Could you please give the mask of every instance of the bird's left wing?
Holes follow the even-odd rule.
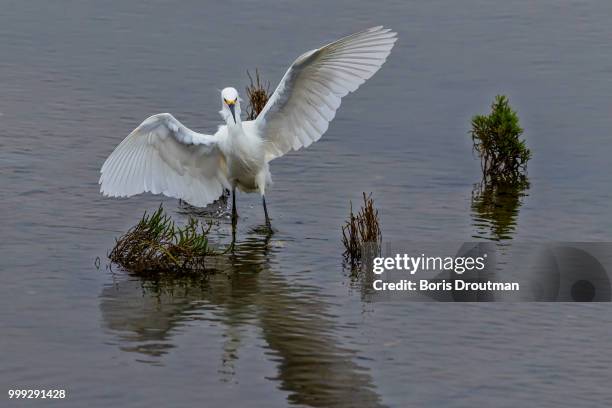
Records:
[[[264,108],[255,121],[258,130],[266,141],[266,157],[268,161],[280,156],[292,149],[296,150],[309,145],[320,138],[327,129],[345,95],[354,91],[380,68],[388,56],[397,38],[396,33],[379,26],[346,37],[320,48],[305,53],[297,58],[285,74]]]
[[[182,199],[195,206],[205,206],[220,196],[227,185],[225,159],[218,146],[218,137],[194,132],[183,125],[169,113],[163,113],[149,117],[123,140],[111,154],[102,166],[100,179],[101,191],[104,195],[115,197],[126,197],[145,192],[150,192]]]

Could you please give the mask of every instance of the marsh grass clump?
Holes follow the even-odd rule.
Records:
[[[479,155],[484,179],[490,181],[514,182],[525,178],[526,164],[531,157],[531,153],[526,144],[520,137],[523,133],[517,113],[510,107],[508,98],[503,95],[497,95],[491,106],[491,113],[487,115],[477,115],[473,117],[471,122],[472,128],[471,133],[474,151]]]
[[[260,77],[258,70],[255,70],[255,81],[251,75],[247,70],[247,74],[250,80],[250,85],[246,87],[246,91],[249,102],[248,106],[246,110],[247,120],[255,120],[265,106],[270,96],[269,88],[271,84],[267,83],[264,84]]]
[[[367,256],[372,255],[365,252],[372,252],[379,253],[382,241],[382,235],[379,222],[378,211],[374,206],[372,197],[363,192],[363,205],[357,214],[353,213],[352,201],[350,207],[349,218],[342,227],[342,241],[345,248],[343,255],[347,263],[353,268],[360,266]]]
[[[209,247],[208,234],[212,224],[203,225],[197,219],[191,218],[185,226],[178,226],[165,214],[161,205],[158,209],[150,215],[145,212],[140,222],[118,239],[109,256],[110,260],[127,270],[139,275],[149,276],[167,273],[182,275],[206,272],[205,260],[209,255],[214,255],[214,251]]]

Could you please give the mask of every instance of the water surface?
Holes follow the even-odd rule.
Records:
[[[372,192],[380,211],[384,239],[447,240],[495,239],[508,244],[533,240],[610,241],[612,90],[612,2],[586,1],[341,2],[177,2],[7,1],[0,4],[0,221],[2,226],[0,308],[1,388],[66,388],[70,397],[61,406],[205,406],[448,406],[602,406],[610,402],[612,310],[609,305],[372,303],[363,300],[342,268],[340,226],[347,214],[349,200],[358,201],[362,191]],[[94,267],[96,257],[103,259],[118,235],[161,201],[176,219],[186,219],[174,200],[148,196],[116,201],[100,197],[97,184],[99,167],[117,143],[148,115],[168,111],[192,129],[213,132],[219,122],[219,89],[230,85],[242,90],[247,83],[246,69],[258,68],[274,85],[296,55],[341,36],[380,23],[396,29],[400,39],[388,62],[375,77],[345,101],[329,131],[316,145],[272,162],[274,184],[267,198],[276,233],[271,237],[261,231],[263,215],[258,196],[239,196],[240,224],[237,252],[218,266],[222,272],[205,281],[144,282],[121,271]],[[485,112],[496,93],[506,93],[519,114],[534,156],[529,166],[530,188],[504,199],[496,191],[478,191],[480,165],[473,156],[467,132],[471,115]],[[230,224],[223,219],[214,234],[219,242],[227,241]]]

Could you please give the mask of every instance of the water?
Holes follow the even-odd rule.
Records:
[[[341,267],[340,225],[347,214],[349,200],[358,201],[362,191],[372,192],[381,215],[384,239],[448,240],[495,239],[508,243],[535,240],[610,240],[611,161],[612,3],[604,1],[406,2],[224,2],[217,4],[159,1],[143,3],[76,1],[3,1],[0,5],[0,155],[1,191],[0,383],[4,392],[10,388],[66,388],[69,396],[60,406],[280,406],[533,406],[598,406],[610,404],[611,305],[367,303]],[[107,271],[104,260],[118,235],[161,200],[176,219],[185,219],[174,201],[148,195],[127,200],[103,199],[98,192],[98,169],[116,144],[149,114],[169,111],[193,129],[213,131],[219,122],[219,89],[227,85],[244,89],[247,69],[259,68],[265,78],[276,84],[292,59],[302,52],[343,35],[378,23],[397,29],[400,40],[385,67],[357,93],[347,98],[327,134],[313,147],[272,162],[274,183],[267,200],[277,232],[270,238],[258,228],[264,222],[258,196],[239,195],[240,225],[237,254],[218,265],[223,272],[204,282],[143,282],[119,270]],[[496,192],[473,192],[480,177],[467,132],[471,115],[486,112],[495,93],[506,93],[519,114],[534,156],[529,166],[529,189],[495,203]],[[224,220],[213,234],[225,243],[230,225]],[[103,260],[100,270],[93,265],[97,256]]]

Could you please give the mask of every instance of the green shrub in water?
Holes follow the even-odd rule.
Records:
[[[511,108],[507,97],[503,95],[497,95],[491,107],[492,111],[489,115],[476,115],[471,120],[472,129],[470,133],[472,137],[474,151],[480,156],[484,180],[511,182],[524,179],[527,163],[531,156],[531,152],[526,146],[525,141],[519,138],[523,133],[517,113]]]

